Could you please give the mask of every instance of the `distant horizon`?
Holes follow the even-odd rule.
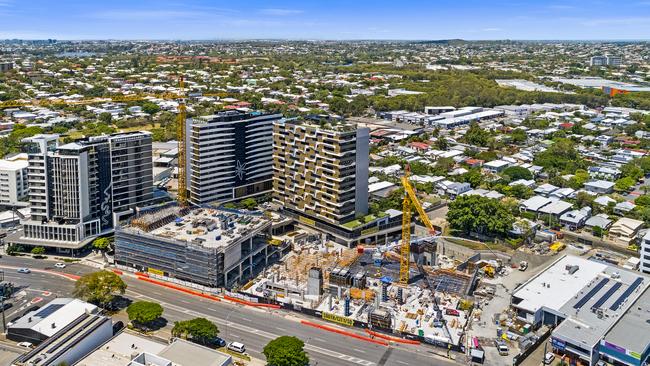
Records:
[[[51,38],[8,38],[0,39],[0,42],[13,41],[44,41],[53,40],[59,42],[109,41],[168,42],[228,42],[235,41],[239,42],[244,41],[291,42],[362,42],[366,41],[377,42],[447,42],[451,41],[468,42],[588,42],[599,43],[622,42],[630,42],[635,43],[650,42],[650,38],[644,39],[512,39],[508,38],[498,39],[464,39],[460,38],[440,39],[396,39],[384,38],[369,39],[359,38],[339,39],[317,38],[302,39],[298,38],[203,38],[189,38],[185,39],[181,38],[176,39],[172,38],[117,38],[59,39]]]
[[[242,0],[235,2],[212,0],[122,0],[83,2],[64,0],[53,3],[47,0],[0,0],[0,39],[41,40],[45,39],[74,40],[255,40],[261,39],[343,41],[348,40],[383,40],[392,41],[461,39],[470,41],[525,40],[546,40],[583,41],[594,40],[617,41],[646,41],[650,32],[650,0],[631,0],[623,2],[614,0],[491,0],[465,0],[461,2],[452,0],[409,0],[398,2],[383,0],[331,0],[325,1],[271,0]]]

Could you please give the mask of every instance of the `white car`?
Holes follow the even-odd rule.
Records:
[[[17,344],[18,346],[26,348],[31,348],[33,347],[32,343],[28,342],[21,342]]]
[[[555,358],[555,356],[553,353],[549,352],[545,355],[543,363],[546,365],[548,365],[552,363]]]
[[[61,268],[61,269],[66,267],[66,264],[59,262],[54,265],[57,268]]]
[[[21,273],[28,274],[32,272],[27,268],[20,268],[16,271],[19,273]]]
[[[245,353],[246,349],[245,350],[245,345],[239,342],[232,342],[228,345],[227,349],[238,353]]]

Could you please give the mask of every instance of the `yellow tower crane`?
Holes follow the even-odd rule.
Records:
[[[409,281],[410,256],[411,222],[411,211],[414,206],[424,224],[429,230],[431,235],[435,235],[436,231],[418,200],[414,189],[409,180],[410,167],[407,165],[404,176],[400,179],[404,188],[403,212],[402,229],[402,243],[400,249],[400,279],[399,283],[405,287]]]
[[[187,180],[186,173],[186,146],[185,139],[186,117],[185,92],[184,87],[184,79],[182,75],[179,78],[179,84],[180,92],[178,110],[178,122],[177,127],[178,149],[178,202],[182,205],[186,205],[188,201],[188,197],[186,184]]]

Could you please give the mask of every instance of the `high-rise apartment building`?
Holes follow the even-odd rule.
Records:
[[[272,188],[273,170],[273,122],[282,119],[282,114],[266,114],[257,112],[225,111],[213,115],[198,117],[188,120],[186,128],[186,159],[187,189],[189,193],[189,202],[193,204],[219,204],[231,201],[236,201],[270,192]]]
[[[368,204],[369,128],[357,128],[353,125],[343,122],[325,122],[321,124],[303,120],[275,122],[273,126],[273,157],[274,161],[273,200],[284,207],[285,211],[298,217],[298,220],[314,224],[318,223],[333,225],[340,225],[368,213]]]
[[[590,62],[590,66],[605,66],[620,67],[622,63],[622,57],[618,56],[606,55],[605,56],[599,55],[600,56],[595,56],[591,57]]]
[[[28,162],[25,154],[20,154],[0,160],[0,206],[9,206],[14,207],[27,205],[26,199],[28,194]]]
[[[94,137],[62,145],[58,145],[58,135],[39,135],[23,140],[29,159],[28,175],[29,187],[30,218],[23,222],[23,230],[14,241],[19,244],[53,247],[67,251],[81,248],[97,236],[111,231],[119,221],[133,214],[137,206],[146,205],[153,197],[152,156],[151,134],[147,132],[133,132]]]

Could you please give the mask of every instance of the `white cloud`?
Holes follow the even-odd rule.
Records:
[[[198,18],[206,15],[205,13],[196,11],[170,10],[109,10],[90,15],[95,18],[110,20],[168,20],[182,18]]]
[[[269,8],[268,8],[266,9],[262,9],[261,8],[260,13],[267,15],[276,16],[287,16],[301,14],[304,12],[302,10],[294,9]]]
[[[558,10],[566,10],[575,9],[575,6],[567,5],[557,4],[555,5],[549,5],[548,7],[549,9]]]
[[[481,29],[481,31],[486,32],[496,32],[504,30],[501,28],[491,27],[489,28],[485,28]]]

